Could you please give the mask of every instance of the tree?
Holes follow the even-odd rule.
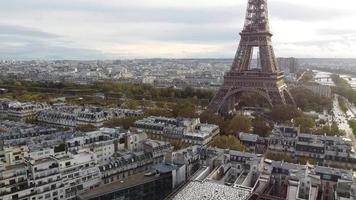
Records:
[[[55,153],[62,152],[66,150],[66,145],[64,142],[59,144],[54,147],[54,151]]]
[[[345,113],[347,113],[348,109],[347,104],[346,106],[346,102],[344,98],[340,96],[338,96],[338,103],[341,110],[342,111]]]
[[[294,162],[293,158],[291,156],[284,152],[285,153],[280,153],[274,154],[270,152],[269,151],[266,155],[266,158],[271,160],[278,161],[283,161],[287,162],[292,163]]]
[[[292,120],[294,118],[302,116],[302,112],[297,108],[293,106],[287,106],[279,105],[281,106],[277,106],[273,107],[270,113],[270,116],[273,121],[277,122],[281,122],[281,123]]]
[[[353,133],[356,137],[356,120],[350,120],[349,123],[350,126],[353,131]]]
[[[272,128],[266,121],[259,117],[252,121],[253,133],[258,135],[262,137],[266,137],[271,133],[272,129]]]
[[[167,109],[156,108],[154,109],[149,109],[145,111],[148,116],[159,116],[168,117],[172,117],[173,115],[171,111]]]
[[[245,148],[236,137],[231,135],[227,136],[225,136],[217,135],[212,141],[210,146],[219,148],[223,149],[227,149],[239,151],[244,151],[245,149]]]
[[[298,117],[294,119],[294,125],[298,127],[298,125],[301,129],[301,132],[307,133],[311,131],[311,129],[315,127],[315,122],[312,118],[305,116],[300,116],[302,117]]]
[[[173,150],[175,151],[185,148],[189,146],[188,144],[185,144],[181,141],[176,141],[176,140],[169,143],[173,146],[174,149]]]
[[[230,121],[227,129],[228,133],[241,132],[249,132],[251,129],[251,120],[245,116],[241,115],[237,115],[232,119]]]
[[[300,108],[304,111],[309,111],[313,110],[317,112],[321,112],[325,109],[329,111],[332,110],[332,99],[330,98],[322,97],[313,93],[311,90],[304,88],[295,88],[291,90],[291,93],[298,107]]]
[[[103,126],[106,127],[110,128],[121,127],[127,130],[135,123],[135,121],[139,120],[141,118],[135,117],[126,117],[124,118],[115,118],[110,120],[106,122],[105,122]]]
[[[330,125],[324,125],[321,127],[317,128],[314,132],[314,134],[321,135],[336,136],[334,135],[339,136],[345,135],[344,134],[344,132],[339,129],[338,125],[334,122]]]
[[[239,107],[245,107],[243,106],[252,107],[269,107],[270,105],[266,99],[264,97],[257,93],[253,92],[243,92],[239,97]]]
[[[172,111],[173,116],[176,117],[194,118],[197,117],[196,110],[196,106],[192,103],[188,101],[183,101],[185,102],[180,102],[173,106]]]
[[[97,129],[98,128],[91,124],[86,124],[84,125],[80,125],[76,127],[76,130],[82,132],[87,132],[96,131]]]
[[[222,134],[226,134],[230,121],[225,119],[219,115],[208,109],[201,113],[199,117],[201,122],[204,123],[214,124],[219,126],[221,135]]]
[[[212,111],[208,109],[206,110],[204,110],[199,116],[201,122],[203,123],[218,124],[219,122],[224,120],[223,118],[216,114]]]
[[[131,109],[137,109],[138,106],[139,108],[139,104],[137,100],[131,100],[133,99],[129,100],[125,103],[128,108]]]

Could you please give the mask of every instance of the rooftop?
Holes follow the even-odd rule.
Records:
[[[101,197],[103,194],[107,194],[112,192],[117,191],[139,185],[159,179],[158,175],[149,176],[145,176],[145,172],[146,173],[150,172],[148,171],[141,173],[130,176],[126,179],[121,181],[117,181],[107,184],[101,186],[90,190],[80,195],[81,199],[88,199],[93,198],[100,195]]]
[[[247,199],[248,196],[249,198],[250,193],[249,191],[242,189],[215,183],[211,182],[204,182],[195,181],[191,182],[178,193],[173,199],[174,200],[186,200],[190,199],[209,200],[243,200]]]

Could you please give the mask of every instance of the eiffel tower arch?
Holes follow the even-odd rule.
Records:
[[[280,69],[276,60],[271,40],[272,34],[269,28],[269,24],[267,4],[267,0],[248,0],[248,3],[244,27],[240,34],[241,38],[236,55],[233,62],[231,69],[225,73],[223,86],[219,90],[208,106],[210,109],[221,114],[227,114],[233,109],[235,104],[238,103],[238,94],[242,92],[250,92],[255,93],[263,97],[268,103],[272,107],[276,105],[286,105],[288,104],[295,105],[294,100],[287,87],[284,81],[284,73]],[[259,49],[257,63],[258,68],[251,68],[251,66],[254,48]]]

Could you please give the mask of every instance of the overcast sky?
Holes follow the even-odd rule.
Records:
[[[240,38],[238,34],[242,29],[247,0],[0,0],[0,59],[111,59],[146,58],[233,58]],[[356,0],[268,0],[269,6],[270,24],[273,35],[274,49],[278,57],[320,57],[343,58],[356,58]]]

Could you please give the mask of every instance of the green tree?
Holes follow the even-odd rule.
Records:
[[[212,141],[210,145],[210,146],[219,148],[223,149],[227,149],[241,151],[245,151],[245,148],[238,139],[238,138],[235,137],[230,135],[229,136],[225,136],[217,135]]]
[[[310,111],[312,110],[317,112],[321,112],[325,109],[329,111],[333,110],[332,109],[332,100],[333,99],[329,98],[322,97],[313,93],[312,91],[305,88],[295,88],[291,90],[291,93],[298,107],[302,109],[304,111]]]
[[[266,121],[259,117],[252,121],[253,133],[258,135],[262,137],[266,137],[271,134],[272,128]]]
[[[339,129],[338,125],[334,122],[330,125],[327,125],[327,124],[317,128],[314,132],[314,134],[321,135],[336,136],[334,135],[339,136],[340,136],[344,135],[344,132]]]
[[[298,125],[301,129],[301,132],[308,133],[312,130],[311,129],[315,127],[315,122],[312,118],[305,116],[300,116],[302,117],[298,117],[294,119],[294,125],[298,127]]]
[[[350,120],[349,123],[350,126],[353,131],[353,133],[356,137],[356,120]]]
[[[241,115],[237,115],[232,119],[230,121],[227,129],[228,133],[241,132],[249,132],[251,129],[251,121],[248,117]]]
[[[340,107],[341,111],[343,111],[345,114],[348,110],[345,99],[343,97],[339,96],[338,97],[338,103]]]
[[[276,106],[274,107],[273,107],[270,113],[270,116],[273,121],[282,123],[288,121],[292,120],[294,118],[302,116],[302,112],[297,108],[293,106]]]

